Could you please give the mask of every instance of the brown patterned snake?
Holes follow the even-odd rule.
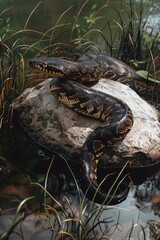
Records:
[[[88,136],[81,150],[81,167],[83,175],[83,184],[88,197],[99,203],[106,202],[110,204],[115,204],[124,200],[128,193],[128,186],[123,182],[122,184],[123,192],[114,194],[116,195],[105,193],[99,187],[97,181],[97,165],[100,157],[103,153],[105,149],[110,149],[114,146],[121,143],[132,127],[133,123],[133,118],[131,110],[124,102],[119,99],[104,93],[94,90],[82,85],[84,82],[97,82],[101,77],[112,79],[126,84],[136,91],[140,96],[144,97],[147,88],[149,93],[147,97],[150,98],[154,86],[149,81],[145,82],[138,76],[134,70],[125,64],[111,57],[109,57],[103,54],[89,54],[81,57],[78,62],[74,62],[58,58],[35,58],[30,60],[29,62],[32,67],[41,71],[48,73],[50,77],[58,77],[58,79],[53,79],[50,88],[53,95],[61,102],[78,113],[94,118],[106,123],[105,127],[100,126]],[[150,100],[157,102],[159,95],[159,90],[157,89]]]

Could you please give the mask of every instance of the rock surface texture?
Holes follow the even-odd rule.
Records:
[[[105,124],[91,118],[80,115],[57,101],[50,92],[49,87],[51,79],[47,79],[35,87],[26,89],[21,96],[18,97],[13,104],[13,114],[14,118],[31,138],[33,139],[38,143],[48,148],[57,153],[72,157],[80,154],[81,148],[85,141],[87,136],[97,127],[101,124]],[[105,92],[121,99],[128,104],[132,111],[134,118],[134,124],[131,130],[121,145],[115,150],[113,155],[110,157],[110,161],[121,161],[122,158],[131,160],[130,162],[137,166],[141,165],[150,165],[160,161],[160,125],[157,111],[143,100],[130,88],[120,83],[105,79],[101,79],[93,88],[97,90]]]

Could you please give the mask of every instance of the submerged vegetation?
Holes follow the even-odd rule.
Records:
[[[153,9],[147,8],[147,2],[142,0],[136,6],[132,0],[125,4],[124,1],[120,1],[120,8],[113,7],[110,1],[106,1],[106,4],[92,3],[87,0],[80,7],[77,13],[73,17],[72,6],[63,11],[55,22],[51,28],[43,30],[35,29],[30,28],[30,21],[45,1],[40,1],[28,15],[24,25],[19,29],[15,29],[10,18],[10,13],[12,7],[5,9],[0,13],[0,131],[0,155],[12,156],[12,150],[10,146],[10,136],[9,132],[12,127],[12,111],[10,105],[16,97],[20,95],[25,88],[36,85],[44,77],[36,73],[31,73],[28,64],[28,58],[35,56],[62,56],[71,59],[77,59],[83,52],[92,51],[105,52],[110,55],[123,61],[135,68],[143,76],[153,81],[160,81],[160,57],[159,53],[160,41],[160,32],[158,27],[159,21],[155,22],[155,24],[150,26],[150,18],[155,14]],[[42,190],[44,196],[43,201],[43,209],[50,228],[53,230],[53,239],[108,239],[111,234],[107,224],[113,221],[109,218],[102,221],[99,219],[107,207],[103,205],[99,207],[86,203],[81,195],[79,197],[80,206],[79,213],[75,214],[67,197],[63,204],[53,198],[47,189],[48,177],[50,170],[50,165],[44,181],[44,185],[37,183],[31,183]],[[19,204],[12,226],[4,233],[1,239],[8,239],[19,222],[23,220],[23,217],[19,219],[19,215],[23,207],[32,198],[28,198]],[[112,11],[114,12],[115,18],[108,20],[105,11]],[[80,193],[77,182],[71,169],[69,169],[73,178],[78,193]],[[50,206],[45,200],[49,197],[57,207]],[[128,239],[132,239],[132,232],[135,226],[133,222],[133,227],[130,232]],[[50,219],[51,214],[55,215],[54,222]],[[145,240],[145,232],[142,226],[141,227]],[[97,228],[101,234],[97,236]],[[68,205],[69,212],[64,208]],[[147,14],[146,12],[145,8],[149,9]]]

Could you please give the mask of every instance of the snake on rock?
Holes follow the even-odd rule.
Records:
[[[74,62],[59,58],[49,57],[43,57],[30,59],[29,64],[34,68],[47,73],[50,77],[54,77],[51,84],[50,89],[52,93],[59,101],[75,111],[79,113],[99,120],[104,123],[94,130],[87,138],[81,150],[81,167],[83,178],[83,188],[88,198],[98,203],[102,203],[117,204],[125,199],[129,190],[127,185],[124,181],[121,185],[123,192],[114,194],[102,191],[97,181],[97,167],[100,157],[106,149],[110,149],[121,143],[131,129],[133,124],[133,118],[131,110],[126,103],[119,99],[107,94],[92,89],[81,84],[88,82],[91,83],[96,82],[101,78],[109,78],[126,84],[136,91],[140,96],[145,97],[147,88],[149,92],[153,92],[153,87],[152,83],[143,81],[136,73],[133,69],[122,62],[115,59],[104,54],[89,54],[81,57],[79,61]],[[152,98],[156,103],[159,96],[157,91]]]

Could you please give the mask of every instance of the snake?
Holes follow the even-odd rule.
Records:
[[[82,188],[86,196],[93,201],[102,204],[102,203],[115,204],[119,203],[126,199],[129,191],[128,183],[123,182],[120,184],[123,191],[111,193],[111,191],[106,191],[101,189],[101,184],[98,183],[97,176],[97,169],[100,158],[105,151],[114,148],[123,142],[126,136],[132,128],[134,122],[132,112],[128,105],[117,97],[95,90],[85,84],[96,83],[102,78],[111,79],[126,84],[138,93],[143,98],[146,94],[146,89],[153,93],[154,86],[147,82],[147,83],[142,80],[131,67],[121,61],[102,53],[91,53],[82,55],[78,61],[71,61],[63,58],[51,57],[39,57],[30,59],[29,63],[31,67],[39,71],[47,73],[49,77],[53,77],[50,87],[51,92],[60,102],[78,113],[98,120],[102,123],[86,138],[81,150],[80,159],[83,184]],[[152,95],[152,101],[156,102],[159,96],[158,94],[154,96]]]

